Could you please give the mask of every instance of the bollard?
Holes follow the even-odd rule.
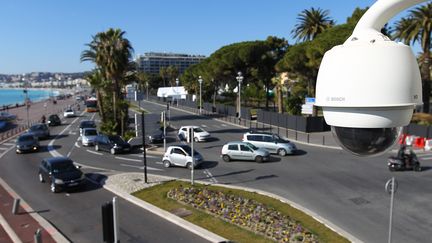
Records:
[[[309,145],[310,139],[310,134],[308,132],[307,137],[307,142]]]
[[[12,214],[16,215],[18,212],[19,208],[20,200],[19,198],[15,198],[14,201],[12,210]]]
[[[297,136],[297,130],[295,130],[295,140],[297,140],[298,136],[297,138],[298,134]]]
[[[42,232],[40,228],[38,228],[35,233],[34,236],[34,243],[42,243]]]
[[[322,145],[325,145],[325,136],[323,136],[322,141]]]

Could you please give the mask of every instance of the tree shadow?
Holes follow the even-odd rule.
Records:
[[[245,133],[251,130],[248,129],[234,128],[232,129],[223,129],[212,131],[210,132],[213,133]]]
[[[39,152],[49,152],[48,147],[51,147],[55,150],[62,148],[62,146],[60,145],[54,145],[50,146],[46,145],[41,145],[39,148]]]
[[[203,170],[213,168],[217,166],[219,162],[215,161],[205,161],[201,163],[196,169],[201,170]]]
[[[300,156],[305,155],[308,153],[306,151],[302,150],[298,150],[293,154],[287,156]]]
[[[230,185],[233,184],[238,184],[250,182],[261,180],[268,179],[278,178],[279,176],[272,174],[268,175],[258,176],[252,179],[242,180],[234,182],[223,182],[222,184]]]

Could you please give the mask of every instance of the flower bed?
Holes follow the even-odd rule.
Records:
[[[233,195],[211,190],[207,188],[184,187],[180,186],[169,191],[167,196],[172,199],[187,204],[216,216],[226,221],[234,224],[246,229],[262,235],[270,239],[280,242],[309,242],[313,243],[318,242],[317,237],[288,216],[284,215],[272,208],[270,208],[257,201]]]

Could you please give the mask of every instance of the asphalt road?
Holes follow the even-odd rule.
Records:
[[[14,144],[8,143],[2,145],[3,151],[0,164],[0,176],[26,201],[43,217],[54,224],[67,238],[74,242],[102,242],[101,205],[106,202],[111,200],[115,195],[88,180],[84,188],[73,192],[53,194],[49,190],[49,186],[38,182],[37,175],[39,163],[42,158],[51,156],[48,150],[51,140],[41,141],[42,151],[37,153],[16,155],[13,148]],[[120,238],[122,242],[207,242],[198,236],[124,200],[119,199],[120,223]],[[74,149],[78,134],[77,130],[78,120],[90,118],[88,117],[66,119],[69,124],[51,128],[51,135],[58,135],[52,147],[65,156]],[[98,174],[100,171],[96,169],[84,168],[86,175]],[[90,153],[84,150],[80,151],[85,155]]]
[[[183,125],[200,125],[212,134],[213,139],[208,142],[195,144],[195,148],[203,155],[206,162],[199,168],[195,170],[195,178],[213,183],[220,183],[255,188],[274,193],[305,207],[338,226],[364,242],[387,242],[390,197],[384,190],[384,184],[394,175],[400,184],[396,194],[393,221],[393,242],[430,242],[429,231],[432,227],[431,198],[431,156],[419,155],[423,168],[423,172],[389,172],[386,163],[387,155],[370,158],[355,157],[343,151],[296,144],[300,151],[297,155],[282,157],[273,154],[270,162],[260,164],[253,162],[224,162],[219,158],[222,145],[229,141],[240,140],[247,129],[180,111],[171,108],[171,126],[178,128]],[[52,210],[48,204],[41,204],[49,198],[67,197],[67,199],[56,201],[59,209],[71,207],[90,210],[84,205],[92,205],[95,217],[99,217],[99,206],[113,195],[101,189],[89,189],[75,194],[50,194],[46,185],[37,184],[34,170],[29,165],[37,162],[29,162],[25,158],[50,156],[42,153],[19,156],[9,153],[2,160],[7,159],[8,163],[1,163],[0,176],[11,180],[13,189],[19,188],[18,193],[23,193],[32,199],[23,198],[32,204],[36,202],[35,208],[50,210],[42,215],[50,215]],[[83,147],[79,144],[76,126],[61,126],[57,132],[62,134],[51,145],[61,154],[70,156],[76,161],[94,169],[87,169],[88,173],[97,173],[101,171],[142,171],[142,155],[138,153],[132,154],[112,155],[102,152],[95,152],[93,147]],[[147,159],[150,173],[186,178],[190,178],[190,170],[176,167],[164,168],[161,163],[161,157],[149,155]],[[155,125],[159,113],[166,107],[146,102],[140,104],[154,115],[146,115],[146,129]],[[25,191],[26,183],[21,183],[22,178],[10,175],[15,170],[23,170],[27,175],[24,181],[28,180],[32,187],[40,187],[40,193],[34,194],[35,189]],[[136,220],[128,229],[125,225],[122,229],[137,234],[141,230],[135,231],[136,222],[146,227],[155,224],[145,224],[146,220]],[[66,220],[60,220],[56,225],[70,229],[78,226]],[[176,142],[176,131],[169,131],[168,145]],[[79,198],[79,202],[75,202],[73,206],[69,204],[71,195]],[[72,231],[65,235],[85,235],[84,231],[75,233]],[[168,242],[168,239],[158,239],[158,242]],[[151,231],[154,236],[161,231]],[[160,232],[166,237],[170,234]]]

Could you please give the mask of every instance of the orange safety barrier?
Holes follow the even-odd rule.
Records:
[[[424,148],[425,144],[425,140],[427,139],[421,137],[417,137],[414,141],[414,146],[420,148]]]
[[[405,140],[407,136],[407,134],[402,134],[399,139],[398,143],[400,144],[404,144],[405,142]]]

